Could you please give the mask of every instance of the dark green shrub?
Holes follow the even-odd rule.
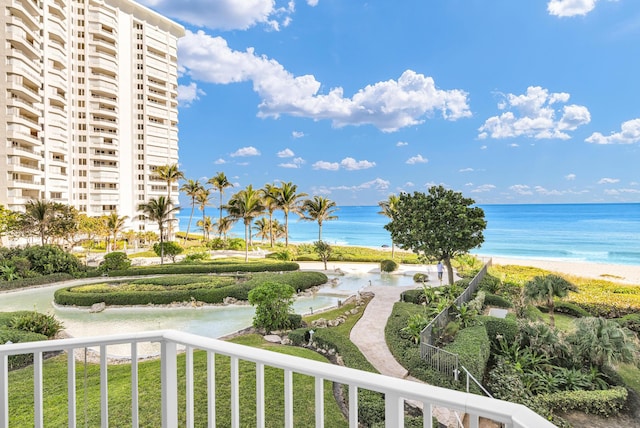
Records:
[[[543,319],[542,314],[541,308],[537,307],[533,305],[529,304],[524,309],[524,316],[527,320],[534,321],[538,321]]]
[[[627,328],[635,333],[640,334],[640,313],[635,313],[633,314],[629,314],[614,320],[621,326]]]
[[[517,322],[513,318],[509,316],[503,319],[490,316],[479,316],[478,319],[485,327],[487,335],[493,346],[497,346],[499,338],[503,338],[508,343],[513,343],[515,340],[518,333],[518,327]]]
[[[10,328],[43,335],[48,338],[52,338],[63,329],[63,324],[52,315],[44,314],[33,311],[18,315],[9,321],[9,326]]]
[[[226,247],[230,250],[236,251],[240,251],[245,250],[245,240],[241,238],[233,238],[229,240],[228,239]]]
[[[209,254],[205,252],[196,252],[198,253],[194,253],[187,255],[183,261],[185,263],[190,263],[197,262],[209,259]]]
[[[418,272],[413,275],[413,281],[417,283],[424,283],[428,281],[428,275],[424,273],[420,272]]]
[[[480,282],[479,289],[484,290],[488,294],[495,294],[500,288],[500,279],[488,273],[487,273]]]
[[[72,279],[75,277],[71,274],[63,273],[50,274],[52,275],[40,276],[31,278],[27,278],[6,282],[0,282],[0,290],[8,290],[17,289],[40,285],[53,283]]]
[[[125,252],[112,252],[105,255],[103,260],[100,264],[99,270],[106,272],[118,270],[128,269],[131,265],[131,261],[128,257]]]
[[[398,263],[393,260],[387,260],[389,259],[385,260],[380,261],[380,268],[381,272],[391,272],[396,271],[399,267]]]
[[[454,341],[444,347],[445,350],[458,355],[460,364],[464,366],[477,380],[483,378],[490,355],[490,341],[485,329],[482,325],[478,325],[461,329],[455,337]]]
[[[13,256],[9,261],[10,265],[14,266],[16,272],[20,278],[25,278],[31,276],[31,269],[32,265],[30,261],[27,257],[21,256]]]
[[[276,262],[268,260],[261,260],[257,262],[251,262],[247,263],[235,261],[224,261],[215,260],[205,263],[189,265],[187,264],[172,264],[138,267],[107,272],[109,276],[126,276],[145,275],[168,274],[220,273],[241,272],[267,272],[290,271],[295,271],[299,269],[299,264],[292,262]]]
[[[554,313],[560,313],[567,314],[576,317],[588,317],[592,315],[587,311],[578,305],[571,302],[558,301],[554,303]],[[548,308],[544,307],[543,311],[548,313]]]
[[[15,311],[13,312],[0,312],[0,328],[4,327],[9,328],[10,323],[12,319],[18,316],[20,316],[31,313],[33,311]]]
[[[566,412],[577,410],[589,414],[593,414],[608,417],[616,415],[622,410],[627,400],[628,393],[626,388],[622,387],[616,387],[606,390],[584,391],[564,391],[551,394],[544,394],[533,397],[534,405],[553,411]]]
[[[421,304],[424,300],[424,295],[422,289],[417,289],[413,290],[407,290],[401,293],[401,301],[404,302],[416,304]]]
[[[492,306],[502,308],[511,308],[513,305],[509,300],[501,296],[489,293],[486,293],[485,300],[485,306]]]
[[[259,329],[263,329],[268,332],[289,328],[289,315],[292,310],[292,306],[294,299],[295,291],[290,285],[274,282],[267,282],[256,287],[251,290],[248,295],[249,303],[256,307],[253,322],[253,326]]]
[[[294,313],[290,313],[288,316],[287,328],[292,329],[297,329],[301,327],[303,323],[302,322],[302,315]]]
[[[225,242],[223,239],[219,238],[214,238],[206,243],[206,247],[212,250],[220,250],[225,248]]]
[[[17,343],[31,342],[47,340],[47,337],[41,334],[12,329],[4,327],[0,327],[0,344],[4,344],[8,342]],[[27,366],[33,363],[33,354],[18,354],[20,355],[8,356],[8,366],[9,370],[16,370]]]
[[[161,244],[156,242],[153,246],[153,250],[155,254],[159,257],[162,255],[169,258],[174,262],[177,255],[181,254],[184,250],[182,246],[181,246],[176,242],[170,241],[166,241]]]
[[[25,257],[30,261],[32,270],[40,274],[45,275],[56,273],[68,273],[73,275],[79,271],[81,263],[76,257],[53,245],[46,245],[44,246],[35,246],[27,247],[21,251],[21,256]]]
[[[292,330],[288,333],[288,337],[292,345],[297,346],[306,346],[309,341],[310,337],[309,332],[310,328],[299,328]]]

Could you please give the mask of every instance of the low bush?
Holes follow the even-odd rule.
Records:
[[[105,255],[103,260],[100,264],[99,269],[104,272],[116,270],[121,270],[128,269],[131,265],[131,261],[128,257],[125,252],[112,252]]]
[[[534,407],[538,407],[555,412],[561,412],[565,413],[574,410],[580,411],[585,413],[608,417],[617,415],[623,408],[627,400],[628,393],[626,388],[622,387],[615,387],[607,390],[583,391],[564,391],[551,394],[543,394],[533,397]]]
[[[4,327],[0,327],[0,344],[4,344],[8,342],[15,343],[33,342],[47,340],[47,336],[41,334],[19,330]],[[25,367],[33,363],[33,354],[18,354],[20,355],[8,356],[8,370],[14,370]]]
[[[33,246],[24,248],[21,252],[20,256],[27,258],[31,264],[31,270],[43,275],[48,275],[56,273],[67,273],[73,275],[80,270],[81,264],[78,258],[53,245],[45,245],[43,246]]]
[[[9,322],[9,327],[13,329],[20,330],[27,332],[35,333],[46,336],[48,338],[52,338],[63,329],[63,324],[52,315],[32,311],[32,312],[23,313],[12,318]]]
[[[511,308],[513,305],[509,300],[501,296],[494,294],[486,293],[484,302],[486,306],[490,306],[502,308]]]
[[[498,342],[499,338],[503,338],[508,343],[513,343],[515,340],[518,333],[518,325],[515,319],[511,315],[503,319],[490,316],[478,316],[479,320],[486,330],[487,335],[493,346],[498,346]]]
[[[417,283],[424,283],[428,281],[428,275],[424,273],[420,272],[413,274],[413,281]]]
[[[424,300],[424,295],[422,289],[416,289],[412,290],[407,290],[401,293],[401,301],[403,302],[415,304],[421,304]]]
[[[161,243],[163,244],[158,243],[154,243],[153,248],[154,253],[159,257],[163,256],[170,258],[174,262],[177,255],[182,254],[184,250],[182,246],[176,242],[170,241]]]
[[[482,379],[484,375],[490,355],[490,341],[486,329],[481,325],[469,327],[460,330],[456,335],[454,341],[444,347],[445,350],[458,355],[460,364],[464,366],[476,379]]]
[[[204,252],[199,252],[188,254],[183,261],[183,263],[187,263],[185,264],[196,262],[204,261],[209,259],[209,254],[203,251]]]
[[[640,313],[635,313],[633,314],[629,314],[614,320],[621,326],[627,328],[635,333],[640,334]]]
[[[47,284],[69,280],[74,279],[73,275],[66,273],[57,273],[49,275],[27,278],[11,281],[6,282],[0,281],[0,290],[11,290],[30,287],[40,285]]]
[[[577,318],[582,317],[588,317],[592,316],[589,312],[578,305],[570,302],[560,301],[554,302],[554,313],[560,313],[570,315]],[[544,312],[548,312],[548,307],[543,307],[539,308]]]
[[[399,267],[398,263],[396,261],[386,259],[388,260],[382,260],[380,263],[380,268],[381,272],[391,272],[396,271]]]
[[[215,260],[205,263],[188,265],[186,264],[171,264],[151,266],[137,267],[124,270],[117,270],[108,272],[108,276],[127,276],[146,275],[169,274],[220,273],[247,272],[266,272],[289,271],[295,271],[299,269],[299,264],[292,262],[279,262],[267,260],[262,260],[254,262],[224,261],[219,261]]]

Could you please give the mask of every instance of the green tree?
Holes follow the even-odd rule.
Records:
[[[393,214],[396,209],[397,204],[399,199],[399,195],[389,195],[388,199],[379,202],[378,204],[381,209],[377,214],[383,215],[391,219],[393,218]],[[392,259],[394,258],[395,248],[395,243],[392,238]]]
[[[319,229],[318,241],[322,241],[322,226],[324,221],[329,221],[338,219],[338,216],[334,215],[335,211],[337,210],[336,203],[325,197],[321,196],[314,196],[313,199],[308,199],[303,202],[301,208],[301,219],[305,221],[314,221],[318,223]]]
[[[331,255],[332,251],[331,246],[327,243],[323,241],[319,240],[314,242],[314,249],[317,254],[324,265],[324,269],[327,270],[327,263]]]
[[[78,230],[82,237],[88,245],[88,254],[93,247],[94,240],[98,237],[106,235],[106,227],[102,217],[90,217],[83,213],[81,213],[78,218]]]
[[[614,321],[598,317],[577,318],[574,322],[576,328],[567,338],[572,350],[572,355],[584,364],[596,366],[600,368],[609,365],[621,362],[638,363],[639,350],[638,339],[630,330],[622,327]]]
[[[162,257],[167,255],[175,264],[175,259],[177,255],[181,254],[184,250],[182,246],[181,246],[176,242],[164,242],[161,244],[157,243],[153,245],[153,250],[157,255]]]
[[[288,247],[289,231],[288,225],[289,213],[291,212],[296,213],[300,213],[300,199],[308,195],[305,193],[297,193],[297,185],[290,182],[280,184],[277,199],[278,208],[283,211],[285,219],[285,246]]]
[[[274,330],[284,329],[289,327],[289,314],[292,313],[292,306],[294,299],[295,291],[290,285],[273,282],[267,282],[252,289],[247,296],[250,304],[256,307],[255,315],[253,321],[254,327],[266,330],[268,333]]]
[[[210,238],[210,234],[214,229],[214,224],[210,216],[205,216],[202,220],[198,220],[197,224],[195,224],[203,230],[203,239],[207,242]]]
[[[238,192],[231,197],[227,206],[227,211],[230,217],[238,220],[242,219],[245,227],[245,261],[248,261],[248,253],[250,238],[250,228],[252,221],[263,213],[264,207],[262,203],[262,191],[253,189],[252,185],[248,185],[246,188]]]
[[[4,206],[0,205],[0,246],[4,245],[3,244],[3,237],[11,234],[16,232],[19,227],[19,220],[20,218],[19,213],[5,208]]]
[[[25,206],[25,211],[21,216],[20,222],[23,233],[30,235],[36,235],[40,237],[41,245],[45,245],[52,240],[59,238],[68,238],[76,233],[78,224],[77,215],[77,211],[72,207],[62,204],[50,201],[40,200],[29,200]]]
[[[219,234],[225,242],[227,240],[227,236],[229,231],[230,231],[237,220],[238,219],[228,216],[222,218],[222,220],[218,221],[215,226]]]
[[[551,328],[555,328],[554,307],[554,300],[556,297],[560,298],[564,297],[571,291],[578,292],[577,287],[565,279],[557,275],[553,275],[537,276],[533,278],[524,285],[524,295],[526,300],[530,302],[544,304],[549,309],[549,319]]]
[[[160,244],[164,243],[164,236],[165,224],[173,220],[172,214],[180,208],[172,207],[170,202],[163,196],[159,196],[158,198],[149,200],[147,203],[140,204],[137,209],[143,213],[146,219],[156,222],[158,226],[160,239]],[[161,264],[163,264],[164,255],[161,251],[160,259],[161,257]],[[165,248],[161,244],[161,249]]]
[[[205,221],[206,213],[206,208],[209,204],[211,195],[210,189],[202,187],[195,197],[195,200],[199,208],[202,212],[202,225],[206,224],[206,219]],[[208,236],[203,228],[203,241],[206,241],[208,238]]]
[[[210,178],[207,183],[211,184],[214,189],[218,190],[219,194],[219,222],[221,222],[223,217],[222,213],[223,209],[223,204],[222,200],[224,191],[227,188],[233,187],[233,183],[229,182],[224,172],[218,172],[215,176]],[[222,234],[220,233],[219,237],[221,238]]]
[[[273,248],[274,244],[274,222],[273,215],[276,209],[278,209],[279,204],[278,203],[279,187],[272,184],[265,184],[263,191],[263,204],[268,214],[270,229],[270,233],[269,237],[270,241],[270,247]]]
[[[100,264],[99,269],[106,272],[114,270],[121,270],[128,269],[131,265],[131,261],[128,257],[126,253],[122,252],[115,251],[105,255],[103,260]]]
[[[129,217],[127,216],[118,216],[117,212],[113,211],[109,215],[104,217],[104,226],[107,230],[110,237],[113,237],[112,245],[111,246],[114,252],[117,248],[117,240],[118,236],[122,231]]]
[[[154,176],[161,180],[165,181],[167,185],[167,196],[166,200],[169,206],[169,208],[173,208],[173,204],[171,191],[173,183],[178,182],[180,179],[184,179],[184,174],[179,168],[178,164],[170,164],[157,167],[154,172]],[[172,233],[172,222],[168,222],[168,238],[171,239]],[[171,217],[176,210],[171,210]]]
[[[465,198],[461,193],[446,189],[442,186],[434,186],[429,189],[428,195],[418,191],[413,194],[400,194],[395,208],[391,214],[391,222],[384,226],[391,234],[392,240],[402,247],[410,249],[416,253],[432,260],[442,260],[448,269],[448,280],[451,285],[454,281],[451,260],[458,255],[466,253],[484,242],[483,232],[486,226],[484,212],[481,208],[471,206],[476,202],[472,199]]]
[[[253,236],[260,238],[263,243],[265,239],[269,239],[272,235],[272,228],[271,224],[270,219],[264,217],[259,219],[254,222],[253,230],[256,232]]]
[[[184,240],[185,245],[188,237],[193,217],[198,193],[202,191],[203,185],[197,180],[189,179],[181,186],[180,190],[184,192],[191,200],[191,211],[187,229]]]

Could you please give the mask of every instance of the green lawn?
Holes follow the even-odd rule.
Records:
[[[44,416],[47,426],[67,426],[66,356],[59,356],[46,361],[44,371]],[[77,389],[77,422],[79,426],[100,426],[99,375],[99,365],[89,364],[85,370],[84,364],[78,362],[76,375]],[[139,363],[139,394],[141,427],[157,427],[161,425],[160,360]],[[10,426],[33,426],[33,367],[10,372]],[[110,425],[131,426],[130,365],[111,365],[108,371]],[[266,426],[282,426],[284,412],[283,371],[275,368],[265,368],[265,381]],[[294,426],[314,426],[314,379],[307,376],[294,375]],[[216,404],[217,426],[230,426],[230,371],[229,358],[216,356]],[[240,380],[241,426],[254,426],[256,418],[255,379],[255,365],[247,362],[240,362]],[[201,374],[195,378],[195,426],[205,426],[207,417],[206,390],[206,352],[194,352],[194,373]],[[307,349],[269,344],[259,336],[245,336],[233,341],[247,345],[320,361],[327,361],[322,356]],[[342,427],[348,425],[334,399],[330,382],[325,383],[325,426]],[[184,406],[185,400],[185,355],[180,355],[178,360],[180,425],[185,426]]]
[[[554,313],[555,325],[558,330],[564,332],[569,332],[575,328],[574,323],[575,317],[563,314]],[[542,313],[543,321],[547,324],[549,324],[549,313]]]

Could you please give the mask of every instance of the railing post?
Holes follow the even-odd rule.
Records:
[[[0,356],[0,428],[8,428],[9,424],[8,385],[8,357],[5,353]]]
[[[161,374],[162,404],[162,428],[172,428],[178,426],[177,381],[177,347],[176,343],[163,340],[161,344]]]
[[[404,400],[397,394],[385,393],[385,427],[391,428],[400,427],[404,427]]]
[[[33,376],[34,386],[34,427],[44,427],[43,404],[43,357],[42,352],[36,352],[33,356],[34,372]]]
[[[75,353],[75,349],[72,348],[67,351],[67,371],[68,411],[67,409],[68,417],[68,428],[76,428],[76,372]]]

